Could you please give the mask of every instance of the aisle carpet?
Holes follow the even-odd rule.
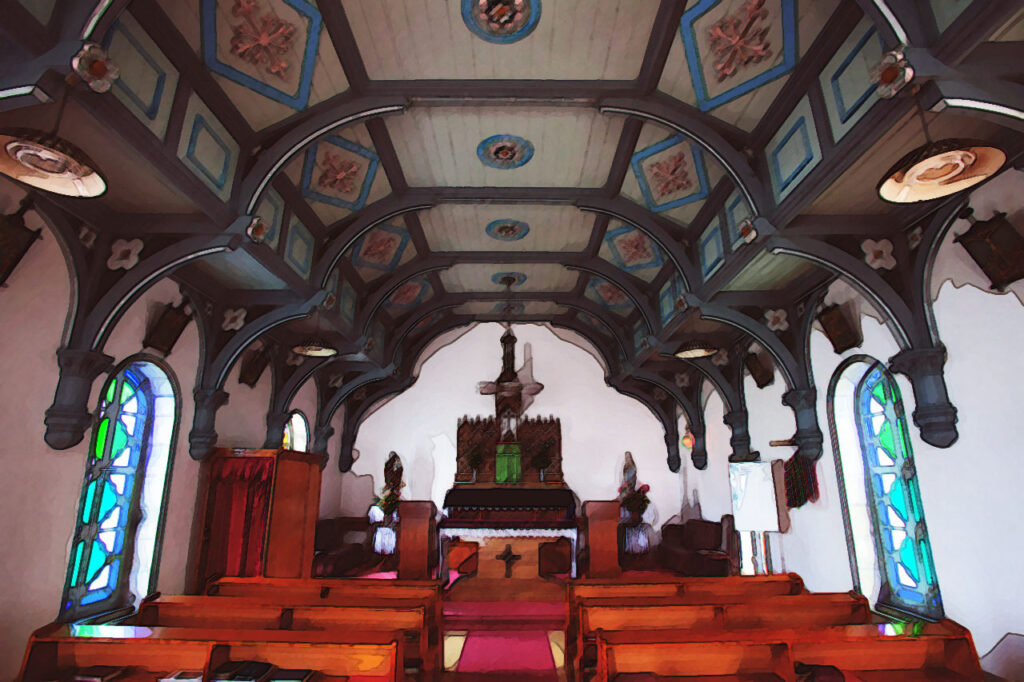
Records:
[[[559,682],[547,632],[540,630],[522,630],[501,632],[481,631],[471,631],[468,635],[456,669],[460,673],[516,673],[518,679],[548,682]]]

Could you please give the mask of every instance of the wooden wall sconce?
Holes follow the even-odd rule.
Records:
[[[833,346],[835,353],[840,354],[852,348],[860,346],[864,339],[859,325],[854,320],[854,316],[848,304],[839,305],[834,304],[821,309],[817,317],[827,337]]]
[[[750,373],[758,388],[764,388],[774,382],[774,372],[771,363],[764,357],[763,353],[748,353],[744,359],[744,364],[746,368]]]
[[[981,268],[991,283],[990,289],[1002,292],[1010,284],[1024,277],[1024,238],[1006,218],[1006,213],[996,212],[989,220],[979,221],[973,217],[973,210],[968,206],[957,216],[968,221],[972,224],[967,231],[956,236],[953,241],[964,247],[970,256]]]
[[[251,388],[255,387],[268,364],[270,359],[270,354],[267,348],[264,347],[246,352],[242,359],[239,371],[238,382]]]
[[[26,227],[23,216],[32,205],[27,198],[21,202],[17,211],[12,214],[0,216],[0,286],[5,286],[6,281],[34,242],[41,237],[41,230],[32,230]]]
[[[167,304],[157,319],[149,328],[143,341],[143,346],[161,353],[164,357],[168,356],[191,319],[190,311],[183,301],[180,305]]]

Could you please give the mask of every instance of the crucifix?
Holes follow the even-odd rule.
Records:
[[[495,556],[496,559],[505,562],[505,578],[511,578],[512,564],[522,558],[521,555],[515,554],[512,551],[511,544],[506,544],[506,547],[502,553]]]

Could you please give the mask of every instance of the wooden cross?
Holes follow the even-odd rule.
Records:
[[[511,578],[512,564],[522,558],[521,555],[515,554],[512,551],[511,544],[506,544],[506,547],[502,553],[495,556],[496,559],[505,562],[505,578]]]

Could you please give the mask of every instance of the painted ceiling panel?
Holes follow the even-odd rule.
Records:
[[[382,2],[343,0],[343,5],[371,80],[428,79],[600,79],[631,80],[638,76],[658,7],[658,2],[629,0],[590,0],[581,3],[568,0],[529,0],[523,3],[534,16],[523,17],[521,29],[500,37],[500,42],[491,42],[495,36],[480,35],[480,26],[472,23],[472,0],[451,0],[441,3],[424,0],[389,0]]]
[[[614,284],[600,277],[590,277],[585,292],[586,297],[601,306],[621,316],[627,316],[634,310],[635,306],[627,294]]]
[[[403,115],[389,118],[387,122],[400,162],[410,186],[463,186],[534,187],[538,186],[599,187],[605,183],[623,124],[622,117],[604,116],[593,109],[513,107],[439,107],[435,108],[413,108]]]
[[[693,140],[661,126],[647,123],[642,130],[621,189],[622,195],[654,212],[685,226],[691,222],[703,206],[706,197],[725,173],[718,161]]]
[[[400,285],[388,299],[385,307],[389,314],[396,319],[403,316],[416,309],[419,305],[433,297],[433,288],[425,278],[415,278]]]
[[[782,254],[773,254],[769,252],[763,252],[757,256],[735,277],[722,289],[733,291],[756,290],[779,290],[784,289],[803,275],[813,270],[817,267],[810,261],[804,258]]]
[[[354,125],[321,138],[293,158],[285,168],[285,174],[300,191],[325,225],[329,225],[390,194],[391,187],[383,170],[368,131],[364,125]]]
[[[743,0],[698,0],[684,12],[679,33],[674,40],[659,85],[660,90],[732,124],[747,130],[753,129],[780,91],[799,58],[813,42],[838,4],[838,0],[817,0],[813,3],[794,0],[766,0],[761,7]]]
[[[358,239],[353,246],[346,254],[353,266],[365,282],[371,282],[392,272],[415,257],[416,252],[407,229],[403,226],[384,224],[375,227]]]
[[[595,219],[594,215],[569,206],[534,205],[456,204],[443,204],[419,214],[425,235],[431,250],[440,251],[582,251],[588,245]]]
[[[298,0],[176,0],[160,5],[193,49],[206,63],[214,78],[254,129],[259,130],[348,89],[348,83],[329,35],[314,4]]]
[[[614,222],[609,227],[604,237],[599,254],[601,258],[621,269],[648,282],[653,281],[665,262],[663,251],[647,234],[637,228]]]
[[[508,302],[498,301],[472,301],[463,304],[454,309],[455,314],[476,315],[514,315],[537,316],[553,316],[562,314],[567,311],[566,307],[547,301],[513,301]]]
[[[536,292],[541,291],[568,292],[575,286],[578,279],[578,273],[556,264],[523,263],[519,264],[457,264],[440,273],[441,281],[448,292],[494,292],[499,293],[505,291],[505,285],[499,282],[504,275],[513,275],[518,282],[512,286],[512,292]]]

